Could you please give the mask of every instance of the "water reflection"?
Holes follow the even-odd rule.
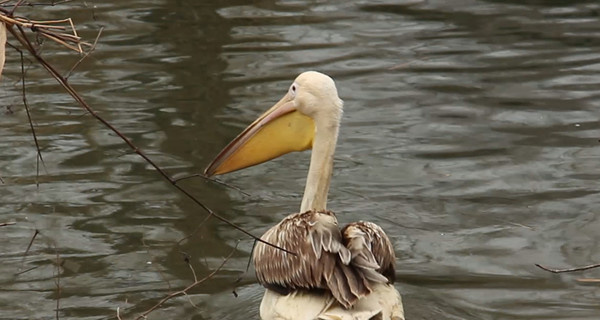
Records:
[[[334,76],[346,104],[329,207],[338,213],[342,223],[366,218],[383,226],[392,237],[398,254],[398,287],[404,294],[408,319],[597,319],[598,287],[576,283],[578,277],[597,277],[597,272],[554,276],[535,269],[534,263],[563,266],[591,264],[600,260],[597,232],[600,226],[597,216],[600,126],[597,119],[600,54],[598,4],[594,1],[465,1],[345,2],[207,1],[108,1],[96,4],[94,23],[89,8],[65,6],[47,13],[51,19],[70,13],[92,38],[98,22],[107,26],[99,48],[71,79],[88,101],[170,173],[181,176],[200,172],[213,155],[246,124],[277,99],[299,72],[314,68]],[[0,311],[7,318],[51,318],[56,306],[56,251],[66,260],[61,270],[61,318],[115,318],[117,306],[125,313],[144,311],[173,289],[189,284],[193,276],[183,258],[187,255],[199,276],[215,268],[241,238],[239,249],[222,272],[188,296],[197,308],[181,297],[155,313],[155,318],[245,319],[256,314],[262,290],[255,283],[252,270],[243,275],[252,243],[238,232],[215,220],[203,223],[205,212],[179,195],[113,135],[84,113],[35,67],[28,71],[28,94],[47,166],[36,179],[35,152],[17,88],[9,82],[18,80],[17,58],[10,56],[1,100],[15,112],[0,115],[0,176],[5,182],[0,188],[0,222],[15,221],[15,225],[0,227],[2,265],[0,275]],[[298,207],[309,154],[297,154],[225,178],[251,196],[198,180],[187,180],[182,183],[213,209],[257,235]],[[22,255],[37,228],[40,232],[26,257]],[[72,60],[55,60],[61,69],[69,70]]]

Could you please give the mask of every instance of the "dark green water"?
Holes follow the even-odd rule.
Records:
[[[188,1],[114,1],[75,2],[48,10],[23,8],[22,14],[41,19],[72,17],[83,35],[92,42],[99,25],[106,26],[95,53],[83,63],[70,80],[95,110],[110,121],[172,175],[183,176],[201,172],[215,154],[239,131],[284,94],[293,77],[305,70],[319,70],[335,77],[345,109],[329,206],[343,223],[365,218],[381,225],[393,239],[397,255],[397,287],[403,294],[407,319],[600,319],[600,287],[577,282],[577,278],[600,278],[600,270],[557,276],[535,268],[534,263],[563,267],[600,263],[600,120],[600,4],[595,1],[390,1]],[[42,70],[34,65],[27,72],[28,97],[45,161],[36,185],[36,154],[19,90],[19,56],[10,49],[0,91],[0,222],[17,222],[0,228],[0,319],[56,319],[57,281],[60,277],[60,319],[116,319],[118,307],[123,319],[132,319],[169,293],[192,283],[193,276],[181,253],[186,252],[199,278],[216,268],[239,242],[238,249],[216,277],[151,314],[150,319],[255,319],[262,292],[251,271],[244,275],[252,243],[248,237],[215,219],[203,223],[205,212],[183,197],[108,130],[80,109]],[[181,183],[209,207],[257,236],[299,207],[309,157],[303,152],[222,178],[251,196],[194,178]],[[43,52],[64,71],[79,58],[47,43]],[[36,229],[40,231],[26,257],[25,251]],[[65,262],[60,269],[55,266],[57,252]]]

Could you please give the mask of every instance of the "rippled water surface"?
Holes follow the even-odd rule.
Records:
[[[170,174],[179,177],[201,172],[216,153],[246,125],[278,99],[299,72],[316,69],[334,77],[346,104],[329,204],[342,223],[365,218],[380,224],[394,240],[397,256],[397,288],[403,293],[407,319],[600,319],[600,286],[579,281],[583,278],[600,278],[600,270],[556,275],[537,269],[535,263],[560,268],[600,263],[600,121],[600,4],[596,1],[529,0],[525,1],[444,0],[418,1],[119,1],[72,2],[49,10],[22,8],[21,13],[40,20],[72,16],[82,35],[92,41],[101,25],[105,27],[97,48],[69,79],[92,106]],[[36,175],[36,152],[20,93],[20,56],[9,49],[7,67],[1,83],[0,142],[0,223],[15,222],[0,229],[0,319],[104,319],[120,317],[132,319],[170,293],[194,281],[186,256],[200,278],[216,268],[237,244],[237,250],[217,275],[183,297],[175,298],[150,315],[150,319],[256,319],[263,289],[256,282],[252,270],[244,274],[253,241],[215,218],[205,221],[206,213],[167,183],[117,137],[83,110],[35,63],[27,71],[27,96],[45,164]],[[309,156],[302,152],[222,178],[250,195],[198,179],[183,180],[180,184],[221,215],[257,235],[299,207]],[[43,52],[60,70],[67,70],[80,58],[48,43]],[[25,255],[35,231],[39,232]]]

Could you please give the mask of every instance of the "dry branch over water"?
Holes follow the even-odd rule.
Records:
[[[182,194],[202,208],[208,215],[217,219],[225,223],[250,237],[256,241],[262,242],[268,245],[295,255],[294,253],[264,241],[236,224],[230,221],[206,206],[195,196],[179,185],[177,180],[172,177],[151,159],[127,137],[115,127],[96,112],[85,100],[73,86],[69,83],[68,78],[64,76],[39,53],[35,44],[29,38],[23,26],[19,24],[7,26],[7,29],[29,54],[42,66],[47,70],[50,74],[73,98],[86,112],[95,118],[120,138],[134,152],[144,159],[150,166],[176,189]],[[31,31],[37,32],[35,29]]]
[[[45,4],[35,4],[21,0],[9,1],[0,1],[0,25],[6,28],[4,34],[8,39],[7,45],[15,50],[21,57],[21,71],[22,99],[37,152],[38,170],[39,176],[39,162],[43,165],[42,150],[36,135],[34,121],[35,115],[31,111],[28,105],[25,87],[26,84],[25,56],[32,58],[33,62],[43,67],[89,116],[90,115],[120,138],[132,151],[145,160],[157,173],[180,193],[200,207],[206,212],[205,221],[211,218],[215,218],[243,233],[254,240],[259,241],[294,255],[296,254],[266,242],[234,223],[230,221],[208,207],[199,199],[180,185],[178,180],[174,178],[156,163],[130,139],[93,109],[76,89],[69,83],[69,77],[81,62],[93,52],[100,38],[102,31],[101,27],[94,41],[90,42],[83,41],[77,31],[75,23],[69,18],[54,20],[40,20],[22,16],[26,7],[41,6]],[[80,55],[80,59],[68,70],[60,70],[46,59],[43,50],[45,46],[43,40],[48,40]],[[194,276],[194,282],[181,290],[173,292],[165,297],[138,318],[143,318],[167,301],[177,296],[186,295],[189,290],[201,284],[215,275],[235,252],[235,247],[218,267],[201,279],[197,279],[191,264],[187,262]],[[62,283],[59,270],[56,277],[56,307],[55,314],[56,320],[60,318]],[[34,240],[39,233],[37,229],[24,252],[24,258],[28,255]],[[0,227],[8,226],[15,223],[9,222],[2,222]],[[60,249],[56,248],[56,256],[58,262]],[[54,6],[60,2],[52,2],[45,5]],[[22,15],[17,16],[17,12]]]
[[[18,7],[23,5],[19,0],[10,11],[4,7],[0,7],[0,22],[4,23],[8,29],[16,27],[25,30],[29,30],[37,35],[55,42],[82,55],[85,51],[84,47],[91,48],[93,44],[83,41],[79,35],[71,18],[56,20],[34,20],[24,17],[15,16],[14,13]],[[6,6],[9,1],[4,1],[2,5]]]
[[[1,19],[7,23],[7,31],[18,41],[22,48],[32,56],[41,66],[45,68],[48,72],[82,108],[115,134],[134,152],[142,158],[159,174],[181,193],[202,208],[208,215],[217,219],[225,223],[250,237],[255,240],[277,248],[294,255],[294,253],[266,242],[225,218],[203,204],[200,200],[178,184],[178,180],[169,175],[164,169],[159,166],[151,159],[127,137],[95,111],[69,82],[68,77],[64,76],[51,64],[43,57],[36,42],[31,41],[30,37],[32,33],[36,35],[41,35],[50,39],[80,53],[88,53],[78,49],[85,45],[94,48],[94,44],[98,41],[98,36],[93,44],[82,42],[75,29],[75,27],[70,19],[46,21],[37,21],[33,24],[30,19],[17,19],[12,15],[18,5],[22,5],[19,0],[11,11],[4,8],[0,8]],[[54,23],[64,23],[68,21],[72,28],[72,33],[62,32],[49,32]],[[41,153],[38,145],[38,151],[41,159]],[[30,33],[25,30],[29,28]],[[35,130],[32,123],[32,130]],[[76,65],[80,63],[81,60],[76,63]]]

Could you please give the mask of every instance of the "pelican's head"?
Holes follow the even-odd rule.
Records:
[[[332,78],[324,74],[313,71],[308,71],[299,75],[292,84],[289,89],[287,95],[299,112],[309,117],[315,121],[326,120],[331,120],[338,122],[341,115],[342,106],[342,102],[338,96],[337,89]]]
[[[342,112],[342,101],[338,96],[336,87],[332,78],[324,74],[312,70],[299,75],[290,86],[283,98],[251,124],[221,151],[205,170],[205,175],[209,176],[227,173],[265,162],[290,152],[311,149],[316,129],[323,126],[338,126]]]

